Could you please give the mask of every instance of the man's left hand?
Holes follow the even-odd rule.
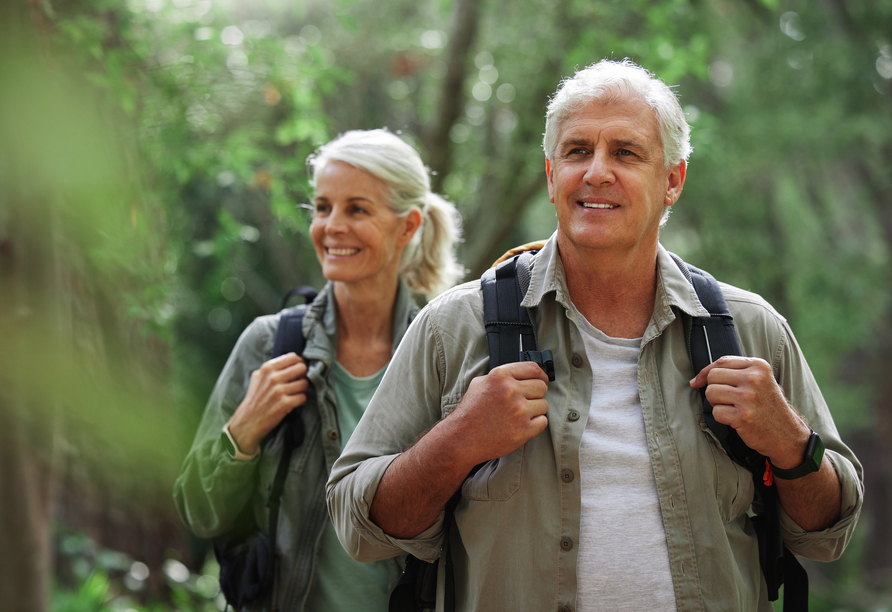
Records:
[[[719,422],[734,428],[748,446],[770,459],[773,465],[781,469],[791,469],[801,464],[811,429],[798,413],[787,401],[781,388],[773,376],[772,368],[765,360],[738,356],[724,356],[703,369],[690,383],[695,389],[706,385],[706,398],[713,407],[713,417]]]

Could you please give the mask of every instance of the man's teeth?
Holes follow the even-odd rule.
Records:
[[[585,208],[606,209],[612,209],[617,207],[616,205],[595,203],[580,202]]]
[[[339,256],[348,256],[357,253],[359,249],[341,248],[328,248],[327,250],[330,255]]]

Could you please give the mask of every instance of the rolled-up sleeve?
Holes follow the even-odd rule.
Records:
[[[192,447],[183,464],[180,474],[175,483],[173,494],[175,504],[184,523],[199,537],[214,537],[227,531],[252,495],[254,478],[260,459],[256,457],[248,462],[232,458],[220,442],[220,432],[246,394],[252,372],[268,359],[275,327],[273,317],[260,317],[243,332],[219,377],[206,407]]]
[[[818,561],[832,561],[839,558],[852,536],[863,504],[863,477],[862,466],[851,450],[842,441],[832,417],[811,371],[788,325],[784,321],[783,332],[774,363],[775,373],[791,404],[798,409],[810,425],[821,437],[826,449],[826,455],[832,463],[840,483],[841,500],[840,517],[835,524],[821,531],[808,532],[803,529],[780,508],[780,523],[786,545],[794,554]]]
[[[444,364],[441,334],[433,323],[431,304],[416,317],[399,346],[375,395],[332,470],[327,486],[327,501],[330,515],[339,538],[346,551],[359,561],[371,561],[395,556],[406,551],[423,560],[432,561],[439,557],[443,539],[444,512],[425,531],[410,539],[397,539],[386,534],[370,518],[370,509],[383,475],[394,459],[422,433],[434,425],[442,416],[442,377]]]

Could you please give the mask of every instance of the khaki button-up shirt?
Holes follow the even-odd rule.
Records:
[[[533,260],[530,286],[521,305],[531,309],[540,349],[553,351],[557,379],[548,386],[548,429],[510,454],[487,464],[463,484],[449,543],[455,562],[457,610],[576,610],[577,560],[581,507],[580,478],[565,478],[565,473],[579,473],[579,447],[590,404],[592,374],[568,292],[554,236]],[[666,251],[660,246],[656,298],[652,317],[643,337],[638,362],[638,383],[649,451],[665,529],[677,610],[771,610],[759,565],[757,540],[747,512],[755,499],[751,474],[728,458],[703,421],[700,395],[687,384],[693,376],[681,314],[707,316],[693,289]],[[391,461],[421,433],[454,410],[474,377],[488,373],[488,355],[479,282],[461,285],[432,301],[412,324],[369,408],[334,467],[327,488],[329,509],[342,543],[359,560],[381,559],[406,551],[424,560],[435,560],[444,548],[444,514],[414,539],[392,539],[368,518],[377,486]],[[760,296],[723,284],[722,289],[735,322],[743,354],[767,360],[787,398],[821,436],[842,485],[842,513],[838,523],[821,532],[805,532],[781,510],[781,526],[786,544],[795,554],[824,562],[838,558],[851,537],[861,506],[863,486],[860,463],[842,441],[815,381],[786,321]]]

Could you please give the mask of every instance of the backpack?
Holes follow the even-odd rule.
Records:
[[[293,451],[301,444],[304,438],[304,427],[300,409],[292,410],[265,438],[263,445],[276,436],[281,428],[285,428],[283,450],[270,491],[267,505],[269,509],[269,535],[261,530],[254,519],[252,503],[248,502],[238,515],[233,528],[229,532],[213,538],[214,552],[220,566],[220,585],[228,606],[240,611],[244,605],[261,601],[272,587],[272,611],[276,610],[275,596],[277,567],[275,549],[279,508],[285,480]],[[283,298],[281,314],[272,352],[272,358],[291,352],[301,355],[305,347],[302,323],[310,302],[316,297],[316,291],[308,287],[296,287]],[[306,304],[286,308],[289,298],[299,294],[305,298]]]
[[[717,422],[712,415],[712,407],[706,399],[705,387],[700,389],[704,419],[730,457],[751,472],[755,489],[761,496],[764,508],[763,513],[750,517],[758,538],[760,564],[771,602],[779,599],[779,587],[786,583],[783,612],[808,612],[808,575],[794,555],[785,547],[780,529],[777,491],[771,479],[767,458],[748,447],[733,428]],[[490,369],[505,363],[521,360],[537,360],[547,373],[549,351],[538,351],[533,327],[527,309],[519,307],[530,281],[530,261],[535,251],[512,252],[494,268],[487,270],[482,277],[484,320],[490,353]],[[710,313],[709,317],[684,317],[686,340],[695,375],[712,362],[725,355],[741,355],[732,317],[717,281],[708,273],[684,262],[676,255],[670,254],[695,291],[702,305]],[[548,378],[553,379],[553,364]]]

